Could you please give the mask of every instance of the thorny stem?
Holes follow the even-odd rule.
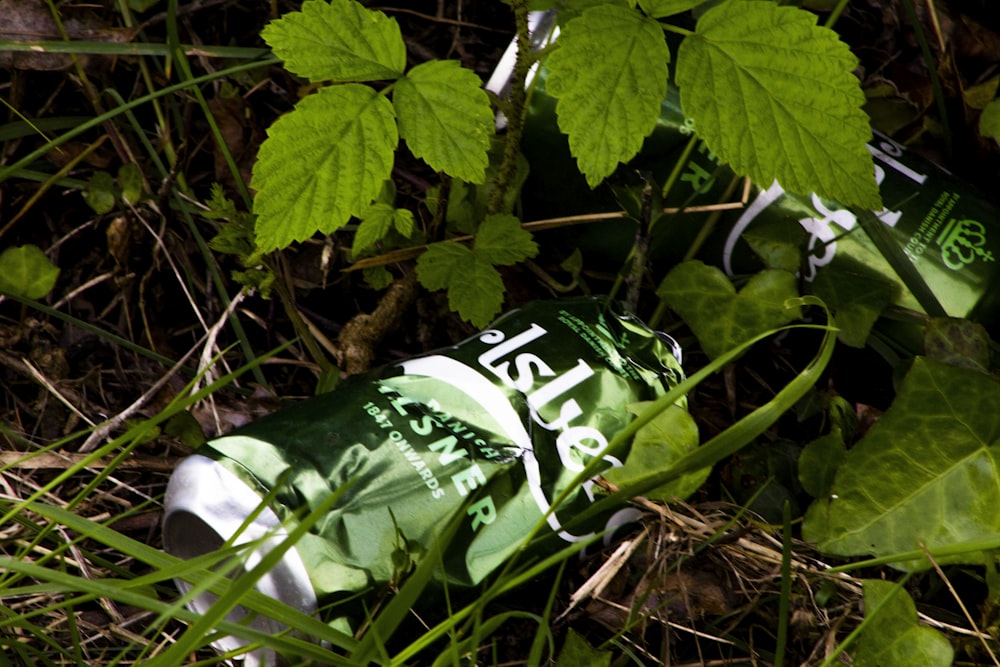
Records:
[[[526,81],[533,59],[530,49],[531,38],[528,21],[528,0],[511,0],[510,5],[514,11],[518,48],[510,88],[508,121],[502,161],[498,169],[493,189],[490,193],[488,208],[488,214],[501,213],[504,205],[505,194],[514,179],[516,172],[526,109]]]

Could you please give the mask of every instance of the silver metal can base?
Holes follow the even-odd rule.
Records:
[[[192,455],[181,462],[171,477],[166,494],[163,527],[163,543],[165,552],[183,559],[190,559],[219,549],[227,542],[236,545],[263,539],[262,545],[247,555],[244,566],[247,570],[257,564],[264,555],[288,536],[277,516],[269,507],[261,508],[253,522],[239,530],[248,517],[260,507],[262,497],[234,474],[209,457]],[[307,571],[297,551],[292,547],[287,551],[278,565],[258,580],[255,589],[306,614],[315,614],[317,603]],[[258,649],[241,656],[240,664],[246,667],[268,667],[281,664],[281,658],[270,650]],[[276,634],[287,629],[282,622],[258,615],[248,626],[268,634]],[[191,599],[187,606],[194,612],[204,614],[216,600],[215,594],[204,592]],[[249,643],[238,637],[225,636],[212,644],[220,652],[237,651]],[[227,621],[238,622],[247,614],[247,610],[237,606],[226,617]],[[186,593],[192,588],[187,582],[176,580],[179,589]]]

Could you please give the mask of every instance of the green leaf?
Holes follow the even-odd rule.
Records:
[[[767,268],[784,270],[793,273],[798,272],[802,265],[802,249],[805,245],[807,237],[806,231],[799,225],[789,225],[787,219],[768,221],[759,225],[754,225],[743,234],[743,238],[764,263]]]
[[[800,453],[798,464],[798,478],[804,490],[812,496],[818,498],[826,496],[832,486],[835,474],[847,451],[842,432],[839,427],[834,426],[829,433],[807,444]]]
[[[118,182],[122,191],[122,198],[127,202],[134,205],[139,202],[142,196],[144,186],[143,184],[142,173],[138,165],[134,163],[123,164],[118,173]]]
[[[945,636],[931,628],[920,625],[914,602],[905,589],[888,581],[876,580],[863,580],[863,591],[866,623],[859,638],[859,644],[853,663],[854,667],[946,667],[952,665],[954,650]]]
[[[661,28],[656,21],[628,8],[615,5],[601,5],[589,9],[566,24],[557,41],[557,48],[546,61],[551,73],[546,83],[547,91],[557,99],[558,127],[569,136],[570,150],[592,189],[613,172],[619,163],[627,161],[637,153],[646,137],[655,126],[666,91],[670,55]]]
[[[398,78],[403,73],[406,63],[406,51],[397,22],[380,12],[368,9],[354,0],[306,0],[301,7],[301,11],[289,13],[265,26],[261,34],[263,38],[290,71],[313,81],[355,82]]]
[[[1000,142],[1000,100],[993,100],[984,108],[980,116],[979,123],[979,131],[983,136],[990,137],[999,142]]]
[[[53,289],[60,271],[37,246],[33,245],[6,248],[0,255],[0,292],[37,300],[44,297]]]
[[[447,242],[432,244],[418,260],[416,269],[418,280],[429,290],[447,289],[450,308],[476,326],[485,327],[499,311],[503,302],[504,286],[501,276],[494,266],[513,264],[535,255],[538,249],[529,232],[525,231],[515,217],[508,215],[492,215],[482,222],[471,249],[461,243]]]
[[[922,543],[929,549],[994,536],[1000,531],[1000,464],[1000,385],[989,375],[917,357],[902,383],[893,404],[847,455],[837,472],[828,498],[815,501],[804,517],[803,536],[827,553],[845,556],[867,554],[883,556],[919,549]],[[948,562],[980,563],[984,554],[977,552],[951,557]],[[927,562],[901,564],[901,568],[928,567]]]
[[[404,236],[408,238],[412,235],[414,226],[414,218],[412,212],[406,209],[397,209],[386,203],[376,203],[369,207],[361,216],[362,220],[355,234],[351,253],[356,257],[368,249],[372,247],[394,229]]]
[[[519,220],[511,215],[498,214],[487,217],[481,224],[475,236],[474,250],[477,255],[489,263],[495,265],[511,265],[535,256],[538,251],[538,245],[533,241],[532,234],[523,228]]]
[[[991,366],[991,340],[989,334],[983,325],[966,319],[939,317],[932,317],[927,320],[924,332],[924,344],[926,355],[930,358],[958,367],[988,372]]]
[[[316,232],[329,233],[344,225],[352,216],[361,214],[379,193],[383,183],[390,176],[398,135],[391,103],[371,88],[356,83],[325,88],[301,100],[293,111],[278,119],[269,130],[253,169],[253,186],[257,191],[254,205],[257,239],[260,248],[265,251],[283,248],[293,242],[307,239]]]
[[[699,440],[697,425],[687,411],[677,406],[670,406],[641,428],[635,435],[631,449],[622,467],[611,468],[603,473],[606,479],[621,488],[626,488],[629,483],[657,471],[666,471],[673,464],[698,446]],[[656,500],[669,501],[675,498],[685,499],[701,487],[711,471],[710,466],[681,477],[643,495]],[[642,402],[626,406],[629,412],[638,416],[652,402]]]
[[[449,307],[464,319],[479,327],[485,327],[499,311],[503,302],[504,286],[500,275],[493,265],[462,244],[451,242],[433,244],[419,259],[416,268],[418,280],[429,290],[447,289]]]
[[[601,650],[591,647],[584,638],[571,628],[567,634],[565,642],[556,661],[556,667],[608,667],[611,663],[612,655],[610,651]]]
[[[109,173],[102,171],[96,171],[88,181],[84,196],[86,203],[97,213],[103,215],[113,210],[117,199],[117,194],[113,178]]]
[[[399,131],[414,155],[422,159],[434,169],[471,183],[484,182],[491,138],[494,134],[495,122],[488,95],[482,90],[480,78],[471,70],[461,67],[457,61],[438,61],[425,62],[415,67],[396,83],[393,92],[393,100],[399,123]]]
[[[654,18],[662,18],[678,14],[698,6],[707,0],[639,0],[638,4],[644,13]]]
[[[685,113],[695,119],[698,134],[718,157],[763,186],[777,179],[786,190],[802,195],[812,191],[845,204],[874,210],[882,208],[871,156],[864,144],[872,137],[868,118],[861,108],[865,100],[854,71],[858,61],[834,31],[816,25],[816,16],[798,8],[751,0],[729,0],[705,12],[698,22],[696,32],[683,40],[678,53],[676,77]]]
[[[899,291],[899,285],[884,278],[877,272],[858,262],[839,262],[839,257],[818,273],[812,285],[814,292],[829,305],[835,314],[839,330],[838,339],[845,344],[854,347],[863,347],[874,324],[883,311],[896,297]]]
[[[793,321],[801,316],[800,306],[786,307],[786,301],[798,297],[794,274],[778,270],[766,270],[754,275],[738,294],[734,286],[721,270],[698,261],[680,263],[666,275],[657,293],[690,327],[708,356],[714,359],[755,336]]]

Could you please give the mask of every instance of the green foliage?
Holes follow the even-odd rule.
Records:
[[[430,61],[416,66],[397,82],[393,94],[393,102],[397,113],[400,133],[413,154],[422,159],[433,168],[470,183],[481,183],[484,179],[488,160],[487,153],[493,133],[493,117],[487,95],[480,87],[480,80],[473,71],[462,68],[456,61]]]
[[[997,442],[1000,437],[1000,387],[995,379],[984,373],[960,368],[918,357],[906,376],[891,407],[845,457],[836,474],[828,496],[817,499],[805,514],[803,536],[827,553],[845,556],[867,554],[884,556],[917,550],[923,545],[930,549],[995,536],[1000,529],[997,507],[1000,500]],[[951,556],[954,562],[979,563],[984,559],[981,551]],[[908,568],[929,566],[926,562],[904,565]]]
[[[261,146],[253,171],[254,186],[258,191],[254,202],[257,242],[263,251],[275,250],[308,238],[317,232],[330,233],[347,223],[351,216],[361,215],[377,195],[384,181],[389,178],[398,137],[392,104],[372,88],[359,84],[345,84],[324,88],[298,102],[294,112],[281,117],[269,129],[268,138]]]
[[[103,171],[96,171],[88,181],[84,193],[84,198],[89,207],[97,213],[102,215],[111,212],[119,202],[134,205],[139,202],[144,192],[144,187],[142,173],[138,166],[132,162],[123,166],[119,169],[116,180],[110,173]]]
[[[818,273],[812,285],[813,291],[828,304],[835,313],[840,330],[838,337],[843,344],[863,348],[877,319],[899,294],[899,286],[863,265],[846,267],[835,261]]]
[[[932,317],[927,320],[924,336],[925,353],[928,357],[950,365],[985,372],[991,368],[991,339],[986,329],[980,324],[969,320],[943,317]]]
[[[791,273],[771,269],[763,271],[751,278],[738,294],[730,279],[720,270],[698,261],[689,261],[676,266],[665,277],[658,290],[659,297],[684,320],[695,334],[707,355],[714,359],[762,333],[793,321],[801,316],[800,307],[787,305],[788,300],[798,297],[795,277]]]
[[[355,234],[352,250],[352,254],[356,257],[372,247],[394,230],[408,239],[413,234],[415,221],[412,212],[406,209],[398,209],[387,203],[379,202],[370,206],[361,216],[361,221]]]
[[[31,245],[6,248],[0,255],[0,293],[6,293],[33,299],[40,299],[47,295],[54,287],[60,271],[37,246]]]
[[[382,13],[368,10],[353,0],[303,1],[300,12],[291,12],[266,26],[262,33],[264,39],[290,71],[311,81],[358,82],[398,78],[403,72],[406,64],[406,50],[397,23]]]
[[[750,0],[729,0],[705,12],[698,22],[696,33],[685,38],[679,49],[676,76],[685,113],[695,119],[697,131],[716,155],[761,185],[777,179],[786,190],[800,194],[813,191],[846,204],[874,210],[882,207],[870,156],[864,144],[871,136],[869,121],[861,107],[865,100],[853,71],[858,61],[832,30],[817,26],[815,16],[797,8]]]
[[[451,308],[476,326],[485,327],[502,304],[504,286],[496,265],[510,265],[534,256],[538,249],[529,232],[523,230],[517,218],[509,215],[494,215],[485,219],[477,232],[472,248],[457,242],[443,242],[431,245],[417,262],[417,276],[421,283],[430,290],[446,289]]]
[[[863,582],[863,588],[866,624],[859,638],[859,645],[852,664],[858,667],[947,667],[953,664],[954,652],[947,639],[934,629],[920,625],[913,600],[901,586],[886,581],[869,579]]]
[[[653,130],[667,86],[669,54],[660,26],[656,21],[627,8],[613,5],[598,5],[566,24],[557,42],[558,47],[545,63],[551,71],[546,88],[558,100],[557,111],[560,130],[569,135],[570,148],[590,186],[594,187],[614,171],[618,164],[628,160],[638,152],[646,136]]]
[[[220,184],[215,183],[212,187],[207,209],[200,213],[205,219],[221,221],[218,234],[209,241],[210,248],[220,253],[234,255],[244,270],[234,271],[233,278],[236,282],[248,288],[258,290],[263,298],[268,298],[276,275],[264,264],[263,253],[256,247],[254,229],[254,215],[239,211],[232,200],[226,197]]]
[[[984,108],[980,116],[979,123],[979,130],[982,135],[990,137],[999,142],[1000,142],[1000,100],[993,100]]]
[[[602,475],[609,481],[621,487],[625,486],[651,472],[667,470],[672,464],[697,447],[699,440],[697,425],[688,411],[678,406],[670,406],[641,428],[636,434],[630,451],[623,467],[610,469]],[[704,468],[645,493],[648,498],[666,501],[686,498],[700,488],[711,472],[711,468]],[[628,411],[637,416],[650,404],[646,402],[628,406]]]
[[[563,646],[556,661],[556,667],[607,667],[611,664],[612,652],[593,648],[583,637],[574,630],[570,628]]]

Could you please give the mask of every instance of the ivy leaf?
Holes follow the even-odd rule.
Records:
[[[859,638],[858,649],[853,662],[854,667],[911,667],[916,664],[925,667],[949,667],[953,662],[954,650],[946,637],[934,629],[919,624],[915,604],[907,592],[891,582],[879,580],[863,580],[864,607],[867,623]],[[876,607],[879,612],[871,616]]]
[[[607,480],[624,489],[632,481],[643,477],[655,471],[669,470],[671,464],[682,458],[699,445],[698,427],[687,411],[677,406],[670,406],[636,432],[631,448],[623,466],[609,469],[602,474]],[[700,488],[711,471],[711,466],[683,476],[643,495],[653,499],[667,501],[677,498],[684,499]],[[638,416],[650,402],[627,405],[628,411]]]
[[[414,227],[414,218],[412,212],[406,209],[398,209],[386,203],[375,203],[365,211],[355,235],[351,253],[356,257],[385,237],[393,228],[408,239],[412,234]]]
[[[593,648],[584,638],[571,628],[567,634],[565,642],[556,661],[556,667],[609,667],[613,656],[611,652]]]
[[[618,5],[600,5],[589,9],[567,23],[557,41],[558,48],[548,57],[546,64],[550,71],[546,86],[548,92],[558,99],[556,110],[560,129],[569,136],[570,150],[592,189],[615,170],[618,164],[632,158],[655,126],[666,91],[670,55],[659,23],[635,11]]]
[[[921,543],[930,549],[995,536],[1000,532],[1000,515],[996,511],[1000,498],[1000,385],[989,375],[917,357],[903,381],[893,403],[866,435],[848,451],[835,476],[829,497],[814,502],[804,517],[803,536],[828,554],[883,556],[920,549]],[[979,551],[938,559],[942,562],[980,563],[985,558]],[[923,560],[899,565],[907,569],[930,567]]]
[[[491,138],[494,134],[495,122],[489,99],[478,76],[455,61],[429,61],[416,66],[394,84],[393,100],[399,121],[399,131],[414,155],[422,159],[434,169],[470,183],[484,182]]]
[[[398,78],[403,73],[406,63],[406,51],[397,22],[380,12],[368,9],[354,0],[305,0],[299,12],[291,12],[265,26],[261,35],[277,56],[284,60],[286,68],[292,72],[313,81],[355,82]]]
[[[859,262],[840,261],[838,256],[830,265],[819,271],[813,284],[813,290],[835,313],[838,329],[838,339],[846,345],[859,348],[864,346],[874,324],[883,311],[898,295],[900,285],[882,277],[879,273]]]
[[[530,233],[522,227],[520,222],[514,215],[498,214],[487,217],[480,226],[475,236],[474,249],[477,255],[494,265],[511,265],[537,255],[538,248]]]
[[[984,108],[980,116],[979,123],[979,131],[983,136],[990,137],[999,142],[1000,142],[1000,100],[993,100]]]
[[[705,12],[698,22],[695,33],[684,38],[679,50],[676,76],[684,112],[695,119],[697,132],[720,159],[764,186],[777,179],[786,190],[802,195],[812,191],[845,204],[876,210],[882,207],[871,155],[864,144],[871,138],[869,119],[861,108],[865,99],[853,71],[858,61],[834,31],[816,25],[816,16],[798,8],[750,0],[729,0]]]
[[[492,215],[482,222],[472,248],[456,242],[433,243],[418,260],[416,269],[418,281],[429,290],[447,289],[450,308],[472,324],[484,328],[502,307],[504,286],[501,276],[494,266],[512,264],[537,254],[537,246],[515,217],[507,215]]]
[[[927,356],[954,366],[986,372],[991,368],[991,340],[988,332],[983,325],[966,319],[943,317],[932,317],[927,320],[924,333],[924,346]]]
[[[731,281],[721,270],[698,261],[688,261],[678,265],[667,274],[656,293],[690,326],[708,356],[713,359],[760,334],[788,323],[800,317],[800,307],[786,307],[786,301],[798,296],[794,274],[778,270],[765,270],[753,276],[738,294]]]
[[[847,451],[842,430],[839,426],[833,426],[829,433],[810,442],[801,451],[798,462],[798,477],[803,489],[813,497],[821,497],[827,495],[833,483],[835,473]]]
[[[644,13],[654,18],[662,18],[678,14],[698,6],[707,0],[639,0],[638,4]]]
[[[47,295],[54,287],[60,271],[36,245],[28,245],[7,248],[0,255],[0,292],[37,300]]]
[[[357,84],[346,84],[323,89],[299,102],[294,111],[280,118],[270,127],[253,169],[253,186],[257,191],[254,207],[258,245],[264,251],[283,248],[293,242],[307,239],[317,231],[329,233],[344,225],[354,215],[360,215],[379,193],[383,183],[390,175],[398,136],[391,103],[371,88]]]

